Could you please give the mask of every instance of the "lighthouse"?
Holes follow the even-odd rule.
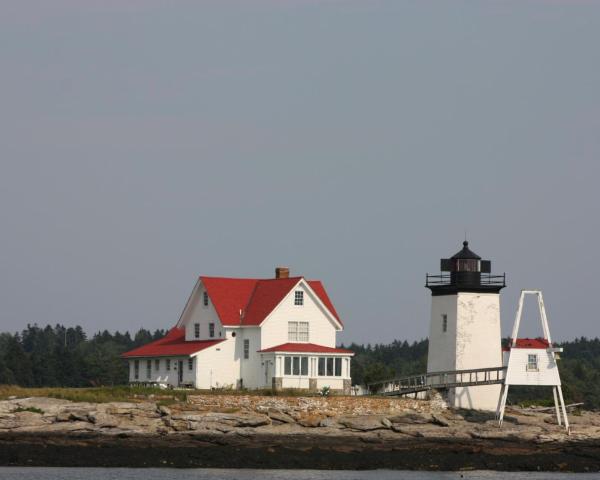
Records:
[[[505,275],[491,275],[491,260],[482,260],[480,256],[470,250],[468,242],[465,241],[461,250],[450,258],[441,259],[441,274],[426,275],[426,287],[431,290],[431,317],[427,368],[427,372],[449,372],[502,366],[500,310],[500,290],[506,286]],[[447,401],[450,407],[493,411],[497,408],[501,385],[484,385],[472,387],[458,387],[449,389]]]

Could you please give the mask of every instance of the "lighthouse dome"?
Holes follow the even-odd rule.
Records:
[[[453,259],[470,259],[479,260],[482,258],[468,248],[468,241],[465,240],[463,243],[463,248],[457,253],[450,258]]]

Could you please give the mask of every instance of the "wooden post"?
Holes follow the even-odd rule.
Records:
[[[559,405],[557,393],[557,388],[555,385],[553,388],[553,395],[554,399],[556,416],[558,425],[560,426],[562,425],[560,409],[559,410]]]

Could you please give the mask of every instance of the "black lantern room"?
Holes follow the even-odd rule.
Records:
[[[446,295],[464,292],[497,293],[506,286],[505,279],[505,274],[499,275],[491,275],[491,260],[482,260],[480,256],[470,250],[468,242],[464,240],[462,250],[451,257],[446,259],[441,259],[441,265],[440,269],[442,273],[438,275],[426,274],[426,287],[430,289],[433,295]]]

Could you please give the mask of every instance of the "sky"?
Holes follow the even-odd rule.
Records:
[[[80,0],[3,0],[0,9],[0,330],[14,332],[30,323],[82,325],[87,332],[167,328],[176,323],[198,275],[272,278],[275,266],[289,266],[293,274],[323,281],[346,327],[339,342],[378,343],[426,338],[429,329],[430,295],[424,285],[426,273],[438,273],[440,259],[458,252],[466,233],[473,251],[491,260],[494,273],[506,272],[508,286],[501,294],[502,333],[510,333],[520,289],[543,289],[553,338],[598,337],[597,273],[600,261],[600,2],[571,0],[442,1],[244,0],[236,1]],[[521,334],[534,336],[541,333],[533,307],[528,306]]]

